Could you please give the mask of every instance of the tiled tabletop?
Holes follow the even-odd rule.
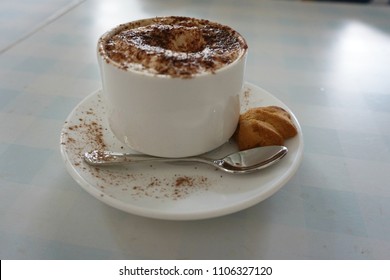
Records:
[[[177,1],[92,1],[40,0],[31,5],[29,1],[2,1],[0,7],[0,259],[272,259],[390,259],[390,254],[390,57],[390,7],[383,5],[365,5],[287,1]],[[293,178],[279,191],[268,199],[248,209],[222,217],[197,221],[168,221],[145,218],[122,212],[99,201],[80,188],[67,172],[60,153],[59,137],[66,118],[75,106],[87,96],[101,87],[95,51],[97,39],[103,32],[120,23],[160,15],[184,15],[210,19],[232,26],[246,37],[250,48],[247,65],[246,80],[263,88],[285,103],[296,115],[302,127],[305,146],[302,164]]]

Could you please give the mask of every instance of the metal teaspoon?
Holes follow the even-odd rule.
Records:
[[[212,159],[202,156],[178,158],[168,158],[156,157],[140,154],[120,153],[116,152],[95,150],[84,154],[84,161],[90,165],[97,166],[107,166],[127,164],[142,162],[198,162],[208,164],[228,173],[241,174],[253,172],[267,167],[277,162],[287,154],[288,150],[286,146],[264,146],[233,153],[221,159]]]

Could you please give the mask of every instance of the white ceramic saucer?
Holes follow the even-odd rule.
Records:
[[[252,174],[238,175],[227,174],[217,170],[212,167],[200,164],[167,164],[162,163],[129,165],[125,167],[99,168],[88,166],[82,159],[83,152],[95,149],[105,149],[116,151],[133,152],[115,137],[110,130],[106,118],[106,108],[100,91],[94,92],[86,98],[71,112],[66,121],[61,132],[61,152],[67,168],[70,174],[84,190],[103,202],[111,206],[129,213],[152,218],[172,220],[189,220],[202,219],[221,216],[243,210],[260,202],[269,197],[281,188],[293,176],[300,164],[303,152],[303,138],[300,126],[294,115],[286,105],[269,93],[247,82],[241,95],[241,107],[242,113],[252,107],[274,105],[282,107],[289,111],[298,129],[298,135],[284,143],[290,151],[278,164]],[[236,149],[233,143],[229,143],[211,153],[218,156]]]

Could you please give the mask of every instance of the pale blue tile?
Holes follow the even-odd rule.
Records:
[[[10,89],[0,88],[0,109],[3,109],[6,105],[17,97],[20,93],[19,91]]]
[[[385,30],[390,31],[390,27],[388,10],[386,6],[385,6],[381,9],[361,9],[359,15],[368,19],[375,19],[374,25],[382,27]],[[387,0],[388,4],[390,4],[388,1]]]
[[[335,107],[351,109],[352,108],[356,110],[362,109],[363,110],[367,110],[367,106],[363,96],[360,91],[350,90],[344,88],[340,89],[336,87],[334,88],[321,88],[321,89],[326,97],[327,98],[326,103],[329,107]]]
[[[358,195],[365,222],[367,226],[368,237],[383,240],[390,241],[390,197],[369,195],[363,194]]]
[[[322,128],[303,125],[302,127],[305,144],[305,152],[315,153],[319,154],[337,156],[343,156],[343,150],[341,146],[338,131],[334,129]]]
[[[308,244],[309,259],[322,260],[366,260],[375,259],[371,244],[368,238],[357,236],[352,236],[348,234],[333,233],[315,230],[311,230],[306,233],[305,239]]]
[[[77,34],[71,33],[73,34],[66,33],[62,33],[60,34],[55,34],[51,36],[50,37],[49,39],[51,43],[56,44],[62,46],[75,46],[83,44],[85,41],[85,36],[82,36]]]
[[[239,248],[243,246],[240,242],[236,242],[237,237],[244,239],[243,232],[247,221],[246,219],[236,220],[232,221],[231,216],[216,219],[212,219],[187,223],[182,228],[187,238],[195,242],[184,242],[180,243],[177,249],[179,251],[179,255],[194,256],[199,259],[237,259],[237,252],[243,251]],[[219,240],[230,240],[230,246],[228,246]],[[233,217],[237,217],[235,213]]]
[[[96,63],[91,63],[81,68],[81,69],[78,76],[81,78],[83,78],[95,80],[100,80],[100,76],[98,64]]]
[[[9,9],[10,8],[6,9],[0,9],[0,18],[4,21],[8,21],[15,20],[15,18],[19,16],[19,12],[18,11],[14,9]]]
[[[0,55],[0,63],[1,67],[7,70],[17,69],[19,66],[19,65],[23,63],[28,55],[25,55],[17,53],[7,52],[7,54],[5,55]],[[0,30],[0,34],[2,32],[1,28]]]
[[[289,55],[291,56],[286,56],[284,59],[284,64],[287,69],[294,72],[298,71],[309,72],[309,73],[316,72],[324,73],[328,71],[329,69],[327,65],[320,59],[315,57],[311,57],[306,55]],[[286,42],[286,44],[291,44],[288,42]]]
[[[0,28],[1,40],[2,44],[0,50],[1,50],[6,47],[13,43],[15,41],[21,38],[21,33],[23,33],[15,28],[14,29],[6,28],[3,26],[1,27]]]
[[[112,252],[107,250],[84,246],[82,245],[75,245],[61,241],[49,240],[45,240],[41,238],[38,238],[19,233],[13,234],[6,232],[0,232],[0,246],[2,249],[0,252],[0,259],[31,259],[66,260],[73,259],[77,260],[90,259],[111,259]]]
[[[36,94],[28,93],[19,94],[18,97],[10,101],[4,111],[9,113],[29,116],[38,114],[45,107],[52,97],[47,95]]]
[[[290,46],[297,47],[307,48],[311,42],[309,37],[295,33],[294,34],[284,33],[277,37],[276,37],[279,43],[283,44],[281,45],[286,45]],[[299,57],[300,60],[302,60],[302,57]],[[290,20],[289,23],[291,23]]]
[[[301,227],[305,225],[304,217],[304,213],[302,203],[302,199],[300,196],[300,192],[297,185],[292,184],[288,184],[285,186],[275,194],[269,198],[255,206],[245,211],[248,216],[252,215],[252,219],[265,223],[273,223],[287,225],[297,227]],[[245,218],[249,221],[249,216]]]
[[[50,104],[44,109],[42,111],[40,114],[41,117],[58,120],[64,120],[70,113],[74,108],[80,101],[81,99],[73,97],[55,96],[52,100]]]
[[[26,189],[31,187],[25,184],[21,184],[4,180],[0,176],[0,219],[3,219],[7,214],[14,207],[16,202]],[[0,248],[2,248],[1,245]]]
[[[303,104],[311,105],[324,106],[328,106],[331,101],[328,92],[319,86],[301,85],[289,85],[288,89],[286,90],[291,94],[289,95],[293,95],[293,101],[296,102]]]
[[[9,145],[1,155],[0,153],[0,176],[4,179],[8,181],[20,183],[29,183],[41,168],[41,167],[48,159],[54,152],[51,150],[36,148],[29,147],[21,145]]]
[[[5,151],[6,151],[9,145],[5,144],[0,142],[0,155]]]
[[[305,223],[307,228],[326,232],[341,233],[356,236],[367,236],[364,220],[362,217],[357,198],[354,193],[346,191],[341,191],[315,187],[303,186],[302,189],[302,195],[305,212]]]
[[[365,94],[364,97],[366,103],[369,109],[370,109],[377,112],[385,112],[390,113],[390,95],[388,94]]]
[[[389,152],[390,150],[390,133],[387,135],[383,135],[384,142],[386,146],[386,148]],[[389,127],[388,129],[390,129]]]
[[[58,61],[54,59],[41,57],[42,58],[36,57],[29,57],[27,58],[17,65],[15,65],[14,70],[22,71],[27,72],[42,73],[46,73],[50,71],[57,62]]]
[[[336,156],[328,156],[311,153],[305,153],[299,170],[290,182],[299,185],[317,186],[324,188],[339,190],[349,191],[353,188],[350,175],[344,158]]]
[[[388,141],[388,137],[382,135],[366,133],[347,131],[339,131],[338,133],[344,156],[350,158],[366,160],[381,161],[386,162],[390,162],[390,150]]]

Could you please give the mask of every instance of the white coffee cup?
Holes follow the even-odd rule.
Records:
[[[103,87],[103,93],[109,108],[108,119],[111,129],[116,137],[133,149],[142,153],[163,157],[185,157],[201,154],[213,150],[228,141],[234,133],[238,122],[240,111],[239,95],[242,89],[247,50],[243,48],[237,59],[214,71],[206,71],[186,77],[175,76],[156,73],[131,67],[126,67],[108,57],[104,48],[107,40],[125,26],[139,26],[160,18],[141,20],[119,26],[107,32],[100,37],[98,44],[98,57]],[[241,36],[239,40],[246,41]]]

